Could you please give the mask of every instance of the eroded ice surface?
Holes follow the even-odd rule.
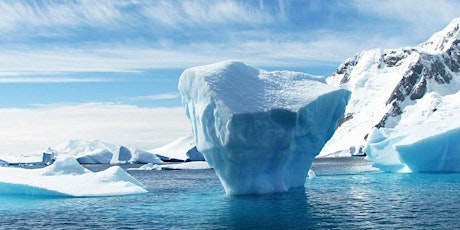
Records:
[[[288,191],[291,188],[303,186],[313,159],[336,129],[337,122],[343,115],[349,96],[348,91],[328,86],[315,77],[301,73],[286,71],[276,71],[270,72],[252,67],[240,62],[227,61],[210,65],[187,69],[182,74],[179,81],[179,88],[186,108],[186,112],[191,121],[197,148],[215,170],[227,194],[258,194]]]
[[[107,196],[122,195],[146,193],[147,192],[143,187],[143,185],[118,166],[114,166],[100,172],[92,172],[84,168],[72,157],[66,157],[60,156],[52,165],[39,169],[29,169],[6,167],[0,167],[0,194],[19,195],[52,196],[86,197],[97,196]]]

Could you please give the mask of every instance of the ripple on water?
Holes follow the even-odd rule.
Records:
[[[313,180],[307,180],[305,188],[287,193],[273,194],[261,196],[226,196],[213,170],[180,171],[129,171],[132,175],[146,186],[150,193],[144,195],[90,198],[58,198],[36,199],[32,197],[14,197],[0,196],[0,227],[12,229],[44,228],[63,229],[240,229],[366,229],[399,229],[403,228],[424,229],[457,229],[460,212],[460,174],[399,174],[383,173],[371,168],[370,163],[358,158],[345,158],[343,159],[325,159],[317,160],[312,167],[317,175]]]

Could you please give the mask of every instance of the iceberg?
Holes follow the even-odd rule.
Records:
[[[148,163],[159,164],[163,163],[160,158],[153,153],[134,148],[130,148],[120,145],[111,144],[96,140],[90,141],[74,140],[70,140],[60,145],[59,145],[48,151],[53,151],[57,154],[75,156],[78,162],[82,164],[121,164],[138,163],[143,164]]]
[[[56,153],[52,148],[48,148],[48,150],[44,152],[43,151],[42,163],[45,165],[49,165],[53,163],[55,161],[57,153],[56,155]]]
[[[43,163],[43,155],[34,154],[28,155],[24,155],[20,154],[22,155],[0,155],[1,161],[5,162],[5,164],[10,165],[31,165],[29,166],[36,165],[42,165]]]
[[[130,171],[146,171],[159,170],[157,171],[164,170],[203,170],[212,169],[206,161],[189,161],[191,162],[176,163],[160,165],[156,164],[149,163],[141,166],[137,168],[130,168],[126,170]]]
[[[68,157],[58,156],[54,163],[49,166],[39,169],[28,169],[8,167],[0,167],[0,194],[5,195],[23,195],[46,196],[79,197],[108,196],[136,194],[141,194],[147,192],[142,184],[118,166],[113,166],[101,172],[91,172],[83,167],[72,157]]]
[[[393,172],[460,172],[460,126],[460,121],[458,117],[460,114],[460,92],[442,97],[436,93],[432,92],[425,97],[417,100],[415,104],[405,108],[405,113],[401,116],[401,120],[397,126],[393,128],[374,128],[369,135],[367,145],[364,150],[368,156],[367,158],[372,161],[374,166],[384,171]]]
[[[173,164],[166,164],[161,166],[162,169],[171,170],[203,170],[212,169],[212,167],[205,161],[191,161],[193,162],[188,162]]]
[[[150,152],[138,149],[133,149],[132,151],[131,149],[132,155],[132,156],[130,160],[131,163],[142,164],[149,164],[147,163],[154,164],[163,164],[163,162],[157,155]]]
[[[292,188],[303,187],[312,161],[337,127],[337,123],[343,114],[350,95],[349,91],[323,84],[323,79],[306,74],[288,71],[275,71],[271,72],[249,66],[241,62],[225,61],[219,63],[186,69],[181,75],[178,86],[187,114],[191,122],[197,149],[215,171],[228,195],[249,194],[262,194],[280,192],[285,192]]]
[[[164,161],[204,161],[204,157],[197,149],[195,145],[195,141],[193,135],[189,135],[180,138],[172,142],[161,147],[150,150],[149,152],[155,153],[158,156]]]
[[[100,148],[99,148],[92,151],[85,153],[82,155],[76,157],[77,161],[82,164],[110,164],[111,158],[112,160],[113,153],[106,149]]]
[[[137,168],[129,168],[126,170],[131,171],[147,171],[158,170],[158,171],[162,170],[162,166],[160,165],[150,163],[146,163],[148,164],[145,164]]]

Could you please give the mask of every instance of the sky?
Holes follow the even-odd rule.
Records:
[[[432,34],[446,26],[454,18],[459,17],[460,1],[452,0],[394,0],[382,1],[360,0],[314,0],[242,1],[238,0],[128,1],[64,1],[0,0],[0,154],[19,154],[38,153],[70,139],[89,140],[97,139],[108,142],[147,149],[160,146],[190,133],[190,126],[183,110],[177,84],[180,74],[185,68],[233,59],[268,70],[294,70],[327,77],[347,58],[363,50],[375,48],[393,48],[414,46],[427,40]]]

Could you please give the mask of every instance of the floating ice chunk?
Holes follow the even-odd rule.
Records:
[[[188,135],[190,136],[185,136],[178,139],[172,142],[161,147],[150,150],[149,152],[155,153],[157,155],[164,161],[200,161],[204,160],[203,155],[196,149],[195,145],[195,141],[193,135]]]
[[[191,121],[197,148],[204,156],[206,160],[215,170],[227,194],[261,194],[287,191],[292,188],[304,186],[308,171],[314,158],[337,127],[337,122],[343,115],[349,96],[349,92],[329,86],[306,74],[284,71],[269,72],[249,66],[243,63],[227,61],[206,66],[196,67],[185,70],[180,77],[179,86],[186,112]]]
[[[0,158],[5,162],[6,162],[11,165],[38,165],[42,164],[43,156],[41,155],[1,155]]]
[[[212,169],[212,168],[207,162],[203,161],[195,161],[191,162],[188,162],[175,164],[171,164],[161,165],[162,169],[179,170],[201,170]]]
[[[51,148],[48,148],[48,150],[44,152],[43,151],[42,163],[46,165],[50,165],[51,164],[55,161],[57,153]]]
[[[157,155],[150,152],[145,151],[138,149],[134,149],[136,150],[132,150],[132,156],[130,160],[131,163],[146,164],[162,164],[163,162]]]
[[[53,164],[41,169],[27,169],[7,167],[0,168],[0,194],[25,195],[54,196],[84,197],[91,196],[106,196],[136,194],[144,193],[148,192],[142,187],[144,186],[118,166],[114,166],[103,171],[94,173],[84,168],[72,157],[64,157],[60,156]]]
[[[126,169],[129,171],[145,171],[158,170],[162,170],[162,166],[157,164],[148,163],[143,165],[138,168],[132,168]]]
[[[203,155],[197,150],[196,146],[188,150],[186,154],[188,158],[187,157],[187,161],[203,161],[205,160]]]

